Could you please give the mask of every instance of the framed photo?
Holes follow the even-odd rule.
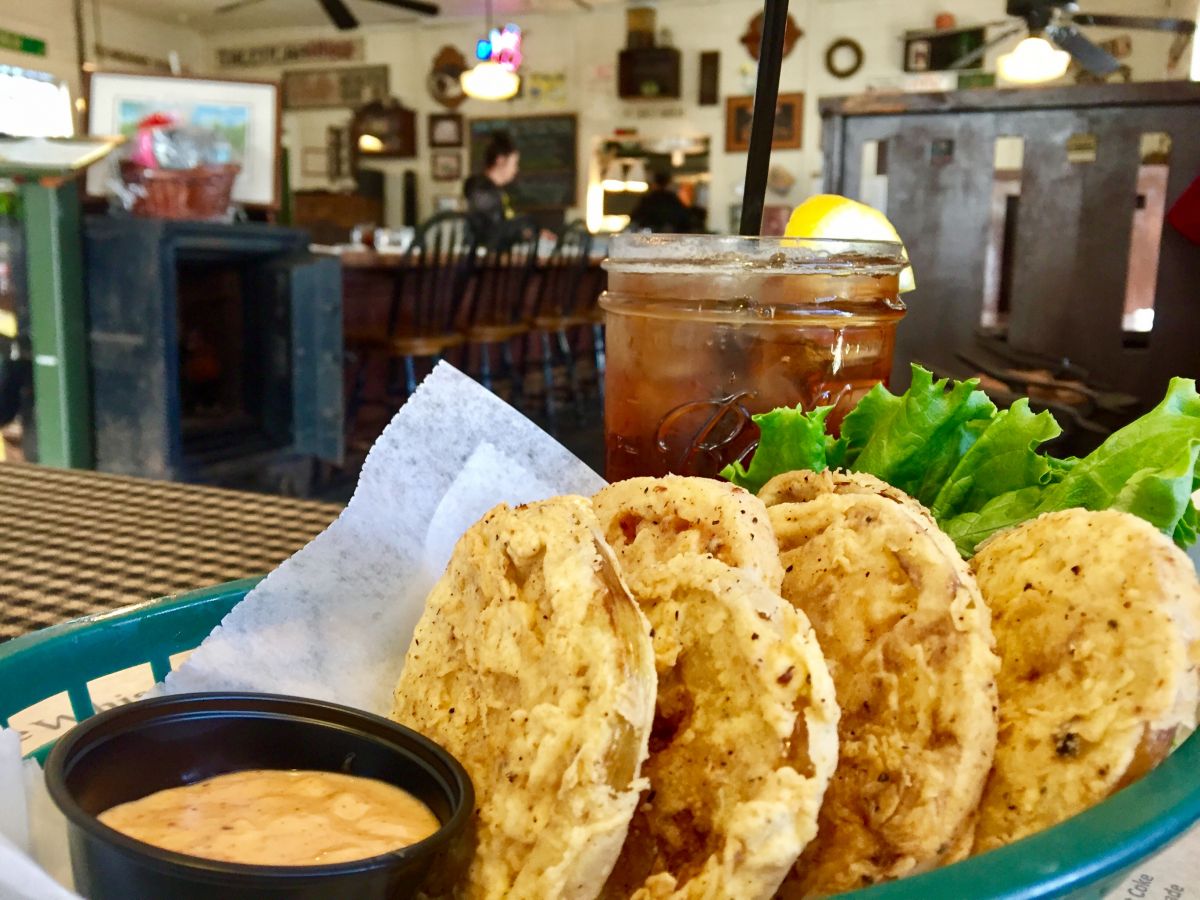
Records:
[[[88,80],[88,133],[96,135],[121,135],[128,139],[136,133],[137,123],[152,113],[164,113],[185,124],[214,131],[229,144],[231,161],[242,166],[233,187],[232,200],[243,205],[275,209],[279,205],[280,102],[278,86],[273,82],[250,81],[213,78],[202,79],[154,74],[93,72]],[[88,170],[87,192],[94,197],[109,194],[109,182],[116,178],[117,160],[111,159]]]
[[[432,155],[432,176],[435,181],[454,181],[462,178],[462,158],[460,152],[450,151],[435,151]]]
[[[326,147],[306,147],[301,149],[301,175],[308,177],[329,177],[329,153]]]
[[[292,110],[334,108],[357,108],[370,102],[386,98],[389,94],[389,70],[386,64],[340,68],[296,70],[284,71],[282,79],[284,109]]]
[[[430,114],[428,124],[429,146],[435,148],[461,148],[464,143],[464,121],[462,115],[454,113],[438,114]]]
[[[772,149],[799,149],[802,145],[804,94],[800,92],[779,94],[776,113],[774,134],[772,144]],[[726,152],[747,152],[749,147],[753,107],[753,96],[738,96],[726,98]]]

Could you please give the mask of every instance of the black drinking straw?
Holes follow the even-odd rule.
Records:
[[[765,0],[765,9],[759,56],[756,91],[753,106],[750,138],[739,233],[744,236],[756,235],[760,232],[773,136],[785,31],[788,13],[788,0]]]

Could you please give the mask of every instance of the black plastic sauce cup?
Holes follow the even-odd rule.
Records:
[[[144,700],[103,712],[75,727],[55,745],[44,770],[50,795],[66,816],[77,892],[92,900],[140,900],[145,897],[178,900],[249,900],[253,898],[394,900],[411,897],[435,869],[443,880],[449,867],[463,865],[470,855],[468,826],[474,807],[474,792],[466,771],[449,753],[423,735],[381,718],[335,704],[274,695],[218,693],[181,695]],[[118,804],[224,773],[250,769],[301,769],[331,771],[373,778],[399,786],[425,802],[442,824],[431,837],[398,851],[358,861],[312,866],[262,866],[215,861],[168,851],[131,838],[99,822],[97,814]]]

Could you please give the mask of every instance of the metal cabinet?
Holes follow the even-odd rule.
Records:
[[[308,254],[306,232],[264,225],[228,225],[95,216],[84,224],[89,351],[96,467],[103,471],[188,481],[268,487],[261,475],[316,459],[340,464],[343,452],[341,275],[338,260]]]

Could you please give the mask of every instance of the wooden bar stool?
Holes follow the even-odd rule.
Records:
[[[475,264],[476,244],[467,216],[460,213],[442,213],[430,219],[420,227],[402,265],[396,266],[386,329],[346,332],[346,346],[353,349],[359,361],[347,413],[348,423],[352,427],[357,410],[368,401],[364,396],[368,366],[373,358],[385,357],[389,365],[383,398],[373,401],[397,408],[415,391],[417,384],[417,360],[428,360],[432,367],[448,350],[463,345],[464,336],[456,326]],[[402,380],[396,362],[402,365]]]
[[[581,308],[582,292],[592,244],[592,236],[582,222],[574,222],[564,229],[542,269],[536,309],[530,322],[531,336],[538,343],[543,385],[543,409],[547,418],[554,418],[558,388],[555,371],[561,367],[565,374],[565,401],[577,407],[582,398],[576,365],[575,352],[572,348],[569,330],[590,324],[586,309]],[[531,355],[527,350],[526,357],[527,366]]]
[[[462,333],[468,348],[468,364],[472,349],[478,359],[477,378],[484,387],[494,391],[492,349],[497,348],[500,359],[500,380],[508,382],[510,402],[517,403],[523,395],[523,380],[514,362],[513,342],[528,332],[525,305],[536,270],[538,231],[533,224],[512,223],[509,238],[490,246],[478,260],[468,293],[467,314]]]

